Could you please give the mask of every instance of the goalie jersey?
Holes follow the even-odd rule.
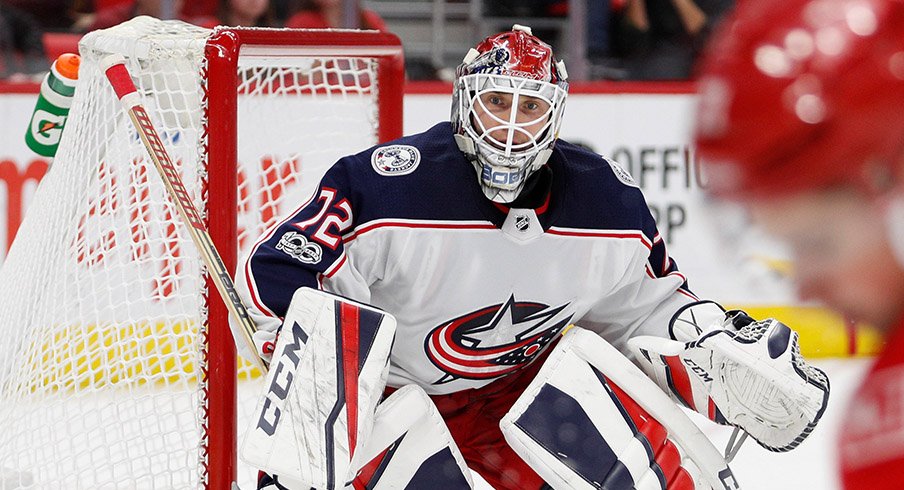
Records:
[[[548,162],[553,181],[546,201],[536,209],[509,208],[486,199],[479,186],[474,167],[458,149],[449,123],[441,123],[423,133],[405,137],[339,160],[325,175],[311,199],[262,236],[238,271],[237,287],[259,329],[277,330],[295,290],[302,286],[320,288],[382,309],[397,317],[398,327],[390,358],[389,387],[417,383],[430,394],[444,394],[485,385],[530,363],[549,347],[567,325],[574,323],[596,332],[627,354],[626,339],[639,334],[666,336],[671,315],[683,305],[696,300],[667,250],[639,188],[622,168],[600,156],[560,140]]]

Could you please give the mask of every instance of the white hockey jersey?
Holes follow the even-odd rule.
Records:
[[[294,291],[301,286],[317,287],[382,309],[396,316],[398,327],[390,361],[389,385],[397,387],[416,382],[432,395],[480,387],[529,364],[572,322],[596,332],[625,353],[625,339],[640,334],[667,336],[669,320],[679,307],[696,300],[668,254],[640,190],[624,170],[600,156],[559,140],[548,163],[553,175],[548,201],[537,209],[510,209],[487,200],[480,190],[474,168],[455,145],[449,123],[441,123],[421,134],[405,137],[341,159],[326,173],[312,199],[262,236],[238,272],[237,287],[259,328],[277,330]]]

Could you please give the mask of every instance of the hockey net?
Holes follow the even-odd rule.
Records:
[[[147,109],[229,268],[251,246],[258,235],[307,199],[325,169],[341,156],[400,135],[402,67],[400,43],[394,35],[373,32],[203,28],[143,17],[83,38],[80,80],[57,156],[34,196],[0,274],[0,488],[228,488],[236,478],[236,445],[259,393],[260,373],[236,357],[222,302],[207,284],[204,267],[139,140],[98,66],[99,59],[111,53],[123,54]],[[254,470],[242,469],[237,476],[242,487],[252,487]]]

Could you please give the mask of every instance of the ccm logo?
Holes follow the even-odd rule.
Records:
[[[705,382],[712,382],[713,380],[705,369],[701,367],[692,360],[687,358],[682,358],[682,362],[687,366],[700,378]]]
[[[280,355],[273,371],[273,375],[257,425],[263,431],[270,436],[274,435],[281,413],[280,405],[284,403],[294,379],[294,374],[300,361],[299,354],[308,337],[297,322],[293,322],[290,332],[293,342],[287,344]],[[283,329],[281,336],[289,333]]]

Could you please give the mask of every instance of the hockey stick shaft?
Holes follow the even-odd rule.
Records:
[[[169,155],[141,102],[141,98],[125,65],[125,59],[120,55],[110,55],[102,61],[102,68],[136,129],[140,138],[163,181],[169,195],[175,204],[182,219],[209,272],[211,278],[229,311],[233,316],[240,328],[242,339],[253,353],[257,352],[252,339],[256,328],[237,293],[233,282],[222,260]],[[262,359],[256,355],[254,361],[261,371],[267,373],[267,368]]]

